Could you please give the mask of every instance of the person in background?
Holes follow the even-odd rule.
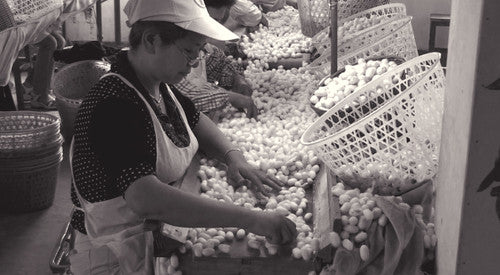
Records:
[[[70,149],[70,165],[73,181],[71,193],[73,202],[81,208],[73,215],[72,225],[77,229],[74,248],[70,256],[72,274],[154,274],[154,246],[163,242],[164,223],[171,225],[172,238],[179,237],[176,233],[184,231],[181,227],[238,227],[265,237],[273,244],[286,244],[295,239],[297,233],[295,224],[285,217],[276,213],[251,210],[231,204],[209,199],[181,190],[186,180],[194,176],[186,173],[198,148],[202,150],[210,157],[219,159],[227,165],[227,178],[233,186],[245,185],[257,192],[267,193],[264,184],[278,190],[282,184],[247,163],[243,155],[205,115],[196,111],[192,102],[170,86],[185,77],[203,59],[198,55],[208,37],[219,40],[231,40],[239,38],[210,17],[202,0],[129,0],[124,9],[128,18],[130,50],[120,52],[110,70],[91,90],[80,106],[75,123],[75,133]]]
[[[207,56],[200,63],[197,67],[192,69],[191,73],[184,79],[175,85],[178,90],[193,101],[198,110],[208,115],[212,120],[217,121],[219,111],[229,104],[237,109],[246,110],[247,117],[254,118],[258,115],[258,111],[251,98],[252,92],[251,86],[240,72],[235,67],[230,59],[226,57],[223,51],[214,45],[207,43],[200,54]],[[206,0],[205,3],[210,16],[222,24],[227,14],[228,10],[235,4],[236,0]]]
[[[256,30],[260,24],[267,26],[269,24],[265,16],[259,7],[253,2],[249,0],[235,0],[235,2],[229,10],[228,14],[231,19],[235,21],[239,24],[247,28],[247,32],[252,32]],[[226,22],[227,16],[222,17],[222,22]]]
[[[62,49],[65,45],[65,39],[57,30],[49,34],[35,46],[38,46],[38,51],[33,69],[32,83],[28,82],[24,85],[28,88],[32,88],[32,93],[28,92],[27,97],[30,101],[31,108],[47,110],[56,110],[55,102],[55,98],[52,93],[51,83],[54,72],[54,63],[53,54],[56,49]]]

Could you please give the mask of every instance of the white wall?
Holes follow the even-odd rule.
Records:
[[[493,188],[500,186],[498,181],[482,191],[478,191],[482,181],[494,167],[500,145],[500,107],[500,89],[491,89],[487,88],[500,77],[500,52],[498,48],[500,41],[500,19],[497,14],[500,9],[500,0],[453,0],[448,62],[447,80],[439,172],[436,190],[436,224],[438,240],[437,251],[438,274],[474,275],[498,275],[500,268],[499,254],[500,248],[500,210],[498,206],[500,199],[494,194],[490,194]]]
[[[393,3],[402,3],[406,5],[408,15],[413,16],[412,23],[418,49],[428,50],[428,46],[430,27],[430,14],[435,13],[450,14],[451,8],[451,0],[392,0]],[[436,47],[441,48],[447,48],[448,42],[448,27],[438,27],[436,33]]]

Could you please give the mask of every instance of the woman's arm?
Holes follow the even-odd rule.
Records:
[[[187,192],[182,191],[159,181],[156,176],[152,175],[140,178],[130,185],[125,192],[125,198],[130,208],[139,215],[147,219],[153,219],[163,221],[175,226],[190,227],[235,227],[242,228],[259,235],[266,236],[272,243],[287,243],[293,240],[296,235],[296,231],[295,224],[286,218],[275,213],[254,211],[234,205],[204,198]]]
[[[263,171],[256,169],[249,165],[242,153],[236,148],[218,128],[216,124],[212,121],[204,114],[200,114],[199,121],[193,131],[199,141],[200,149],[210,156],[218,159],[224,162],[228,167],[228,177],[233,184],[240,185],[246,182],[247,184],[251,183],[254,184],[257,190],[266,193],[263,184],[265,184],[277,190],[280,190],[280,185],[282,185],[278,180],[268,177]]]

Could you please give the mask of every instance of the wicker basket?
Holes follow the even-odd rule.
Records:
[[[374,56],[396,56],[408,60],[418,56],[418,52],[411,22],[411,17],[408,16],[403,18],[396,18],[377,28],[373,28],[354,38],[339,47],[338,52],[338,69],[344,68],[348,64],[355,64],[359,58],[363,58],[367,59]],[[326,50],[321,56],[309,64],[307,68],[321,79],[330,74],[330,51]]]
[[[444,97],[445,78],[440,62],[440,53],[430,53],[413,59],[402,64],[356,91],[324,114],[305,131],[301,138],[301,143],[314,149],[329,168],[346,184],[363,189],[375,187],[374,191],[380,194],[397,194],[413,188],[417,184],[433,177],[437,171]]]
[[[16,23],[29,22],[38,19],[52,11],[59,8],[63,8],[63,0],[0,0],[0,2],[5,1],[8,6],[9,6],[12,16]]]
[[[81,104],[83,99],[87,94],[93,85],[97,83],[102,75],[104,75],[110,68],[110,64],[104,61],[92,60],[86,60],[72,63],[64,67],[55,74],[54,79],[54,93],[56,97],[56,105],[61,117],[62,130],[61,131],[64,137],[69,140],[73,134],[75,117],[78,109]]]
[[[312,37],[317,33],[330,25],[330,11],[329,0],[298,0],[298,6],[301,24],[302,33],[308,37]],[[359,12],[381,5],[388,4],[390,0],[338,0],[338,6],[337,10],[338,16],[338,20],[341,20]]]
[[[42,147],[54,143],[60,138],[59,133],[59,119],[52,115],[40,112],[24,111],[15,111],[11,112],[0,112],[0,151],[16,150],[23,149],[32,149]]]
[[[38,148],[30,149],[4,150],[0,150],[0,169],[13,166],[18,166],[20,162],[24,163],[28,163],[37,160],[52,156],[57,153],[58,153],[63,143],[62,135],[56,142]]]
[[[363,36],[363,33],[369,33],[371,29],[376,29],[381,25],[392,19],[406,17],[406,6],[401,3],[396,3],[379,6],[359,12],[344,19],[339,22],[339,32],[338,45],[351,42],[341,35],[341,29],[343,25],[361,18],[371,18],[375,16],[381,19],[379,23],[368,28],[357,31],[349,34],[351,38]],[[331,42],[329,35],[329,27],[327,27],[316,34],[312,39],[312,43],[318,54],[321,55],[325,50],[329,50]]]
[[[0,32],[7,29],[11,28],[17,25],[15,21],[9,6],[6,1],[7,0],[0,0]]]
[[[37,168],[31,171],[16,171],[6,172],[0,171],[0,194],[2,194],[2,200],[0,200],[0,212],[5,213],[16,213],[27,212],[45,209],[52,205],[54,198],[58,172],[59,162],[43,167]]]
[[[9,162],[5,160],[0,160],[0,172],[29,172],[33,171],[53,165],[60,162],[63,156],[63,150],[60,145],[56,150],[39,155],[33,157],[29,159],[13,159]]]

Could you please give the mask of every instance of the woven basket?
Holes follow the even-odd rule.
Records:
[[[404,63],[359,89],[329,110],[308,128],[301,137],[301,143],[314,149],[327,166],[346,184],[363,189],[374,186],[374,192],[381,194],[397,194],[411,189],[418,183],[432,178],[437,171],[444,97],[445,77],[440,63],[440,53],[430,53],[413,59]]]
[[[59,133],[59,119],[52,115],[40,112],[24,111],[15,111],[11,112],[0,112],[0,151],[16,150],[21,149],[32,149],[42,147],[55,142],[60,138]]]
[[[408,16],[403,18],[397,18],[389,21],[381,26],[369,30],[345,43],[338,48],[338,69],[344,68],[348,64],[355,64],[359,58],[367,59],[374,56],[396,56],[408,60],[418,56],[418,52],[411,22],[411,17]],[[330,74],[330,50],[326,50],[321,56],[309,64],[307,68],[320,79]]]
[[[330,11],[329,0],[298,0],[298,8],[300,17],[302,33],[309,37],[313,37],[317,33],[330,25]],[[338,6],[337,10],[338,16],[338,20],[341,20],[359,12],[381,5],[388,4],[390,0],[338,0]]]
[[[29,172],[33,171],[53,165],[60,162],[63,156],[63,150],[60,145],[56,150],[42,154],[34,156],[29,159],[23,159],[19,158],[17,159],[13,159],[9,161],[5,160],[0,160],[0,172]]]
[[[28,212],[45,209],[51,206],[54,200],[55,191],[59,166],[59,162],[54,164],[29,171],[22,172],[16,171],[6,172],[0,171],[0,194],[2,194],[2,200],[0,200],[0,212],[5,213],[17,213]]]
[[[9,6],[6,1],[7,0],[0,0],[0,32],[2,31],[13,27],[16,26],[16,23],[13,16]]]
[[[67,65],[57,72],[54,77],[54,92],[56,99],[56,105],[61,117],[62,130],[61,131],[66,140],[69,140],[73,134],[74,128],[74,123],[77,111],[83,100],[94,84],[98,82],[101,76],[105,74],[110,68],[110,64],[104,61],[92,60],[86,60],[73,63]]]
[[[350,43],[350,41],[341,35],[341,29],[344,24],[351,23],[361,18],[371,18],[376,16],[380,19],[379,23],[370,27],[351,33],[349,33],[349,37],[352,38],[360,36],[362,37],[364,33],[369,33],[371,29],[375,29],[386,22],[392,19],[406,17],[406,6],[401,3],[395,3],[393,4],[382,5],[374,8],[368,9],[355,14],[343,19],[339,23],[339,30],[338,45],[346,43]],[[327,27],[316,34],[312,39],[312,43],[318,54],[321,55],[325,50],[329,50],[331,42],[329,35],[329,27]]]
[[[59,139],[52,143],[42,146],[35,148],[24,149],[0,150],[0,166],[2,163],[16,161],[31,160],[36,159],[55,154],[63,144],[63,139],[60,135]]]
[[[43,16],[56,9],[63,7],[63,0],[0,0],[0,2],[5,1],[9,8],[13,18],[16,23],[30,22]]]

